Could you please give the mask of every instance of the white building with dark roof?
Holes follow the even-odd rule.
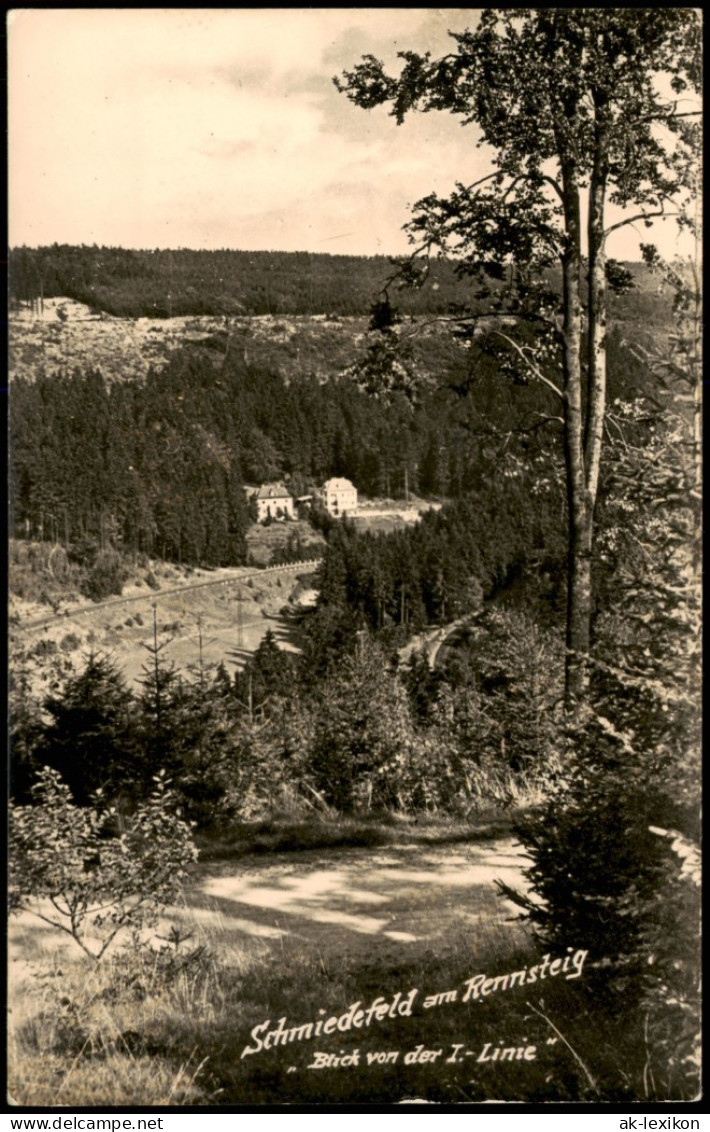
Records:
[[[273,483],[261,486],[256,493],[257,518],[259,522],[264,522],[269,518],[275,519],[282,518],[295,518],[294,500],[290,492],[283,483]]]
[[[340,477],[328,479],[320,491],[321,499],[327,511],[334,517],[339,517],[346,513],[350,516],[357,511],[358,502],[357,489],[348,479]]]

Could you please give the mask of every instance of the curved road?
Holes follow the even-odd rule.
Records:
[[[473,622],[481,614],[473,613],[460,618],[443,626],[439,626],[417,635],[399,650],[399,657],[401,662],[406,662],[417,652],[424,652],[431,668],[435,668],[440,650],[447,642],[460,628]]]

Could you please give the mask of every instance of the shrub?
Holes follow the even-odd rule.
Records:
[[[120,596],[124,579],[120,555],[114,550],[108,549],[99,553],[82,586],[82,593],[96,602],[115,594]]]
[[[88,568],[93,567],[97,559],[99,552],[99,548],[96,542],[92,539],[87,538],[73,543],[69,546],[67,551],[69,561]]]
[[[152,570],[149,570],[145,577],[145,582],[151,589],[155,591],[160,589],[160,584]]]
[[[123,821],[120,834],[111,836],[117,817],[114,807],[105,807],[98,791],[92,807],[76,807],[70,791],[57,772],[45,766],[32,792],[35,805],[10,807],[10,843],[9,905],[11,914],[26,910],[54,927],[66,932],[89,957],[99,960],[124,928],[137,933],[155,924],[164,907],[175,900],[187,867],[197,859],[190,828],[175,812],[173,796],[162,773],[156,778],[154,794]]]
[[[49,638],[38,640],[28,651],[28,657],[42,660],[57,654],[57,642]]]

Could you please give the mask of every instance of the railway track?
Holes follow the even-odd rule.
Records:
[[[245,568],[244,571],[226,578],[206,579],[145,593],[127,595],[66,609],[59,613],[14,624],[11,631],[22,633],[57,625],[84,615],[95,614],[103,610],[128,610],[129,606],[141,602],[157,606],[161,599],[201,589],[223,589],[242,585],[250,579],[261,578],[277,575],[313,570],[319,565],[321,560],[317,558],[300,562],[254,569]]]

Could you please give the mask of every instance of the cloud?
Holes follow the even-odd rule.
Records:
[[[432,188],[445,189],[460,171],[462,148],[456,123],[442,115],[416,119],[397,129],[384,110],[364,114],[334,89],[331,76],[369,50],[392,62],[406,41],[445,48],[446,10],[164,10],[91,10],[20,12],[12,22],[10,38],[10,222],[12,242],[65,241],[155,245],[168,236],[187,246],[223,246],[227,234],[241,246],[308,248],[348,231],[349,251],[371,251],[387,242],[401,250],[407,203]],[[451,18],[460,25],[466,10],[451,10]]]
[[[10,243],[107,243],[131,246],[181,246],[344,250],[349,252],[406,251],[401,228],[408,218],[407,206],[432,190],[447,194],[456,180],[470,181],[486,169],[487,152],[476,149],[477,134],[445,113],[413,114],[399,128],[384,107],[365,113],[336,90],[331,79],[369,51],[393,66],[404,47],[440,54],[449,48],[448,30],[474,26],[479,14],[471,9],[25,9],[12,12],[9,22]]]

